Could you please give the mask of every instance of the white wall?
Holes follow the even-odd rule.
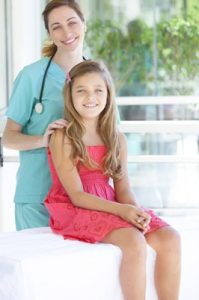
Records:
[[[12,45],[13,67],[13,72],[14,78],[23,66],[31,63],[36,60],[40,58],[41,48],[41,33],[42,19],[41,15],[42,7],[42,1],[38,0],[12,0],[11,4],[12,28]]]
[[[5,38],[6,33],[5,32],[5,15],[4,13],[5,9],[4,2],[2,1],[0,1],[0,110],[4,108],[6,104],[7,89],[6,88],[6,62],[5,55],[6,51]],[[1,116],[1,112],[0,114]]]

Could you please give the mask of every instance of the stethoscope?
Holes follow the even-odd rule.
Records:
[[[48,70],[51,64],[53,58],[55,54],[55,52],[50,58],[47,65],[43,76],[42,83],[40,91],[39,99],[37,103],[36,103],[34,108],[36,113],[39,114],[41,114],[43,111],[43,107],[42,100],[44,88],[46,80],[46,75],[47,77]]]
[[[45,70],[44,73],[42,81],[41,89],[40,90],[39,99],[38,101],[35,105],[34,109],[37,114],[41,114],[42,113],[44,109],[44,105],[42,103],[43,92],[44,90],[46,79],[47,74],[53,58],[55,54],[55,52],[50,58],[47,65]],[[83,55],[83,60],[87,60],[86,59]]]

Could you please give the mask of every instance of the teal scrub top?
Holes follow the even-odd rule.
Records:
[[[65,73],[57,64],[52,61],[47,74],[42,100],[43,108],[43,112],[40,114],[36,113],[34,109],[35,103],[38,101],[43,77],[49,58],[45,58],[25,67],[19,74],[15,80],[9,106],[6,114],[8,118],[14,121],[22,126],[22,133],[29,135],[43,135],[48,125],[55,120],[63,117],[64,108],[63,97],[63,88],[66,77]],[[35,150],[20,151],[20,163],[17,175],[16,190],[14,200],[17,203],[42,203],[50,189],[51,183],[50,171],[48,165],[46,148],[40,148]]]

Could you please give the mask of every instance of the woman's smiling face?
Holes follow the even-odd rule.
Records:
[[[83,44],[85,32],[85,24],[80,18],[76,12],[71,8],[67,6],[61,6],[54,9],[49,13],[48,20],[48,25],[49,35],[52,40],[59,50],[66,51],[72,51],[79,47],[83,47]]]

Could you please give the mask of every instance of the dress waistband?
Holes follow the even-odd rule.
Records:
[[[102,174],[98,174],[94,173],[95,174],[81,174],[80,176],[83,181],[87,181],[95,183],[96,182],[108,182],[109,180],[110,179],[106,176]]]

